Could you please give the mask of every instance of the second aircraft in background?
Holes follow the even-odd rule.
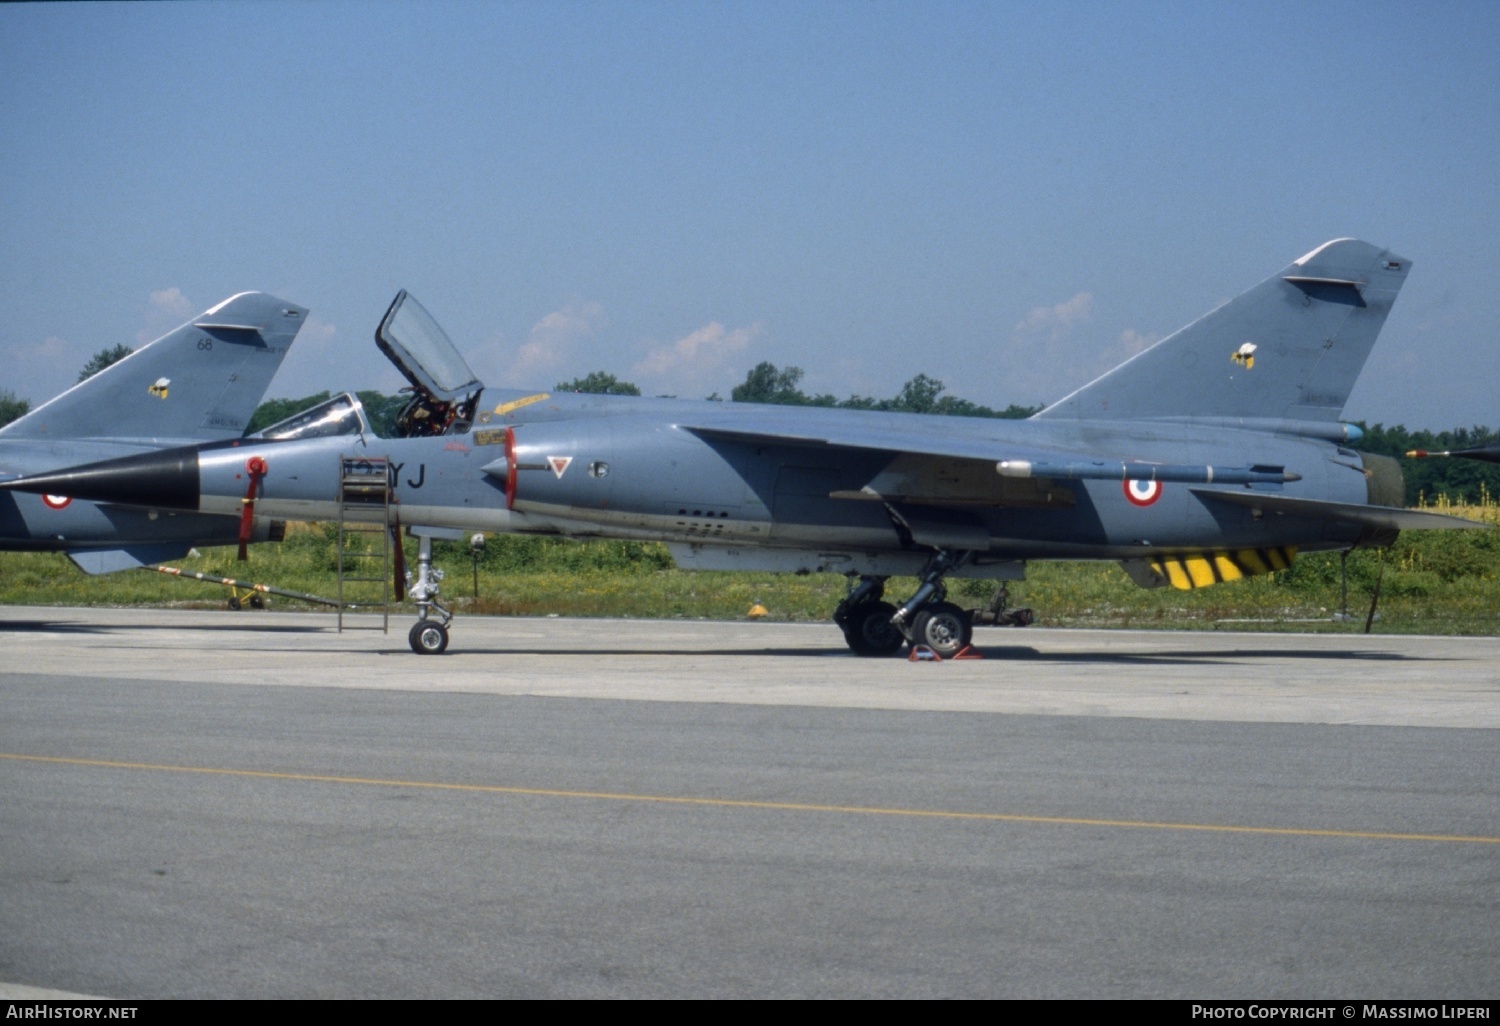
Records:
[[[308,310],[264,293],[246,292],[230,298],[0,429],[0,480],[35,475],[85,462],[240,438],[305,321]],[[98,574],[179,558],[195,546],[266,540],[278,536],[280,526],[265,519],[245,521],[237,510],[211,515],[169,507],[92,501],[73,493],[25,492],[0,493],[0,549],[62,551],[85,572]]]

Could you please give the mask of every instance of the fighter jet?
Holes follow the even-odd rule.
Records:
[[[840,573],[852,586],[833,616],[853,652],[874,657],[921,645],[946,658],[969,647],[973,625],[968,613],[946,599],[947,577],[1019,580],[1030,559],[1116,560],[1139,585],[1190,589],[1286,568],[1299,552],[1388,545],[1402,528],[1475,528],[1470,521],[1401,508],[1404,482],[1398,462],[1351,448],[1362,432],[1340,420],[1346,399],[1411,268],[1409,260],[1365,242],[1341,238],[1314,249],[1253,288],[1024,421],[599,396],[532,394],[486,390],[430,315],[403,291],[375,331],[377,344],[407,374],[414,392],[398,439],[372,438],[351,396],[310,414],[330,436],[143,454],[0,484],[1,488],[222,514],[238,511],[249,492],[264,515],[332,520],[342,477],[363,467],[385,476],[403,522],[422,539],[411,595],[420,613],[409,640],[419,654],[445,650],[451,616],[437,600],[430,537],[442,531],[470,530],[662,541],[684,568]],[[912,594],[887,602],[886,581],[909,574],[919,581]]]
[[[241,436],[306,318],[306,309],[262,293],[246,292],[230,298],[0,429],[0,480],[27,477],[86,461],[115,458]],[[31,494],[0,492],[0,549],[62,551],[86,573],[99,574],[180,557],[196,546],[273,539],[282,525],[269,521],[200,513],[163,506],[128,507],[64,493]]]

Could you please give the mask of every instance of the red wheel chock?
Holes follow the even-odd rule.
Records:
[[[915,645],[910,648],[907,658],[909,662],[943,662],[943,658],[931,648],[925,645]],[[947,658],[951,661],[968,660],[981,660],[985,658],[982,652],[970,646],[966,646],[955,654]]]

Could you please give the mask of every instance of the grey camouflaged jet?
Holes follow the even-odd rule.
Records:
[[[145,454],[7,482],[0,488],[59,494],[138,506],[225,514],[239,511],[249,491],[261,516],[331,520],[342,471],[362,460],[382,467],[403,524],[422,541],[411,594],[420,614],[409,640],[419,654],[445,650],[451,614],[437,602],[430,537],[451,529],[662,541],[681,567],[847,574],[851,591],[833,615],[858,655],[893,655],[910,643],[950,657],[970,645],[972,616],[945,599],[947,576],[1018,580],[1030,559],[1115,560],[1141,585],[1194,588],[1288,567],[1298,552],[1388,545],[1402,528],[1474,528],[1470,521],[1403,509],[1403,476],[1397,461],[1351,449],[1361,432],[1340,420],[1344,404],[1410,269],[1410,261],[1365,242],[1342,238],[1322,245],[1240,296],[1024,421],[568,394],[529,394],[483,388],[431,316],[403,291],[375,332],[378,344],[412,381],[413,399],[400,418],[402,438],[375,438],[353,396],[341,396],[262,438]],[[894,604],[883,597],[885,582],[897,574],[917,577],[915,593]]]
[[[230,298],[0,429],[0,481],[87,462],[241,436],[306,319],[306,309],[262,293],[246,292]],[[100,574],[178,558],[195,546],[229,544],[241,539],[241,516],[202,515],[188,510],[131,508],[62,494],[16,492],[0,494],[0,549],[63,551],[86,573]],[[282,525],[262,519],[246,524],[243,541],[275,540]]]

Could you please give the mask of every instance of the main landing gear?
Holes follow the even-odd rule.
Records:
[[[940,550],[933,555],[919,576],[919,589],[899,608],[883,600],[885,577],[862,576],[834,613],[834,621],[842,628],[849,648],[860,656],[888,656],[897,654],[905,644],[926,647],[944,660],[957,655],[971,644],[975,615],[946,600],[945,575],[966,565],[973,552]],[[1031,622],[1030,610],[1019,610],[1013,620],[986,609],[976,618],[982,623],[1008,622],[1022,624]],[[1003,602],[1004,591],[997,592],[997,600]]]
[[[408,575],[408,595],[418,606],[418,620],[409,633],[409,643],[415,653],[429,655],[441,654],[448,645],[448,626],[452,619],[452,612],[438,602],[439,583],[443,578],[443,571],[432,566],[432,536],[420,535],[416,579]],[[438,618],[432,616],[435,610]]]
[[[896,611],[894,606],[882,600],[885,577],[863,577],[840,604],[834,614],[834,619],[844,632],[847,644],[856,654],[864,656],[886,656],[896,654],[906,642],[906,638],[893,622]]]

